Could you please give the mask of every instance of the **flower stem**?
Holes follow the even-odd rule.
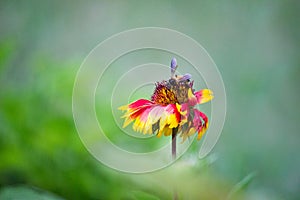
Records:
[[[178,129],[177,128],[173,128],[172,131],[172,157],[174,161],[176,158],[176,138]]]
[[[172,131],[172,158],[175,162],[176,158],[176,135],[177,137],[178,128],[173,128]],[[175,186],[174,188],[174,194],[173,198],[174,200],[178,200],[178,194]]]

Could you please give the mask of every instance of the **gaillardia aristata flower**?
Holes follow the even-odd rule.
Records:
[[[193,88],[193,82],[189,73],[182,76],[176,75],[175,73],[177,66],[177,62],[174,57],[171,62],[171,78],[167,81],[164,80],[156,83],[154,92],[150,100],[144,99],[140,99],[128,105],[122,106],[118,108],[126,113],[122,116],[125,120],[123,127],[127,126],[134,121],[133,128],[136,132],[141,132],[145,134],[155,134],[159,137],[163,135],[167,136],[172,135],[172,130],[176,130],[176,133],[180,134],[184,142],[188,136],[198,133],[197,139],[200,140],[208,127],[208,117],[202,112],[194,107],[198,104],[209,102],[213,97],[212,91],[208,89],[205,89],[195,92]]]

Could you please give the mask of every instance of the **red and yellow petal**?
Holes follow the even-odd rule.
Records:
[[[169,126],[169,128],[176,128],[178,125],[180,121],[181,117],[179,111],[178,112],[177,108],[175,104],[170,104],[165,107],[165,111],[167,116],[167,123]]]
[[[188,117],[190,113],[190,108],[188,103],[183,103],[185,104],[176,104],[176,107],[178,111],[180,114],[180,126],[184,125],[188,120]]]
[[[140,99],[128,105],[120,107],[119,109],[125,111],[125,113],[123,116],[125,119],[123,127],[127,126],[134,121],[133,128],[135,131],[144,133],[145,134],[151,134],[153,125],[159,122],[159,127],[158,136],[162,134],[169,135],[172,128],[177,128],[181,120],[181,116],[175,104],[170,104],[166,106],[159,105],[154,103],[154,102],[143,99]]]
[[[213,93],[211,90],[207,89],[205,89],[195,92],[195,96],[197,100],[197,102],[198,104],[202,104],[210,101],[214,98]]]
[[[121,117],[124,118],[125,118],[124,125],[123,123],[123,128],[127,126],[132,122],[135,120],[136,120],[136,126],[141,123],[140,117],[143,113],[154,105],[156,105],[152,102],[144,99],[140,99],[128,105],[123,106],[119,107],[120,110],[125,111],[125,114]]]

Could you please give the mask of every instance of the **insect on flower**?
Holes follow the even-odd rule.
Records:
[[[205,114],[194,107],[198,104],[205,103],[213,99],[213,94],[211,90],[205,89],[195,92],[193,88],[193,81],[191,81],[191,75],[187,74],[180,76],[175,74],[176,70],[178,66],[175,58],[173,58],[171,62],[171,78],[167,81],[164,80],[156,83],[154,92],[150,99],[152,100],[140,99],[128,105],[119,107],[119,109],[126,113],[121,117],[125,118],[123,128],[127,126],[133,121],[133,130],[145,134],[156,134],[159,138],[163,135],[168,136],[172,135],[172,131],[176,129],[176,134],[180,134],[183,143],[189,136],[198,133],[197,139],[200,140],[208,127],[208,118]]]

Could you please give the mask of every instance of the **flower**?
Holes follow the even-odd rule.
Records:
[[[164,80],[156,83],[154,92],[150,100],[144,99],[140,99],[128,105],[119,107],[119,109],[126,113],[121,117],[125,119],[123,128],[127,126],[133,121],[133,130],[145,134],[156,134],[159,138],[163,135],[168,136],[172,134],[172,130],[176,129],[176,132],[183,138],[182,142],[186,141],[186,138],[196,133],[198,133],[197,139],[200,140],[208,127],[208,118],[205,114],[194,107],[198,104],[205,103],[213,99],[213,94],[211,90],[205,89],[195,92],[193,88],[193,82],[189,73],[182,76],[176,75],[175,72],[178,66],[175,58],[173,58],[171,62],[171,78],[167,81]]]

